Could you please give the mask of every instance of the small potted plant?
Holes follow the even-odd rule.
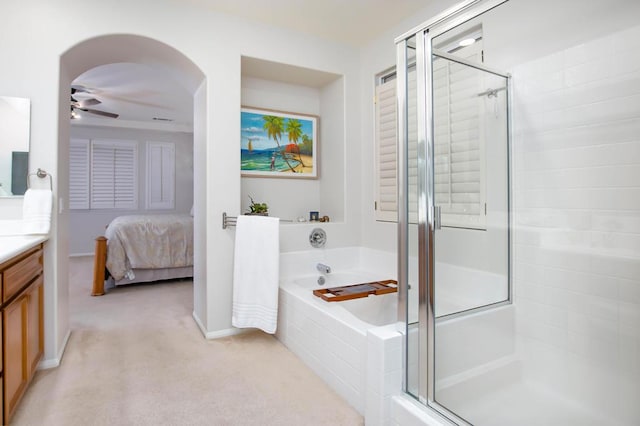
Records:
[[[251,203],[249,206],[250,211],[246,214],[251,215],[257,215],[268,216],[268,205],[265,203],[256,203],[251,196],[249,196]]]

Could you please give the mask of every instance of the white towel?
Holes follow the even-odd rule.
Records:
[[[43,189],[29,189],[24,193],[23,206],[23,234],[48,234],[50,229],[51,216],[52,210],[52,203],[53,199],[51,190]]]
[[[279,219],[271,217],[242,215],[237,217],[234,258],[233,294],[232,325],[239,328],[258,328],[268,333],[275,334],[277,323],[279,276]]]

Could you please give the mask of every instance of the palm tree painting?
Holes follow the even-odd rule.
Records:
[[[241,176],[246,176],[305,178],[317,178],[317,147],[318,143],[317,132],[318,117],[294,113],[272,111],[253,108],[241,108]]]

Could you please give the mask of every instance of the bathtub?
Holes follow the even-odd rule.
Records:
[[[339,302],[328,302],[314,295],[312,291],[318,288],[326,288],[395,278],[395,254],[355,247],[351,248],[289,253],[282,254],[277,338],[295,354],[362,415],[366,418],[367,424],[381,424],[389,415],[383,408],[392,393],[401,389],[401,370],[402,336],[397,330],[397,293],[393,293]],[[314,267],[319,261],[332,267],[332,272],[324,276],[327,281],[322,285],[317,285],[320,274]]]
[[[439,318],[504,301],[509,298],[507,274],[500,274],[437,261],[435,261],[435,315]],[[417,309],[418,293],[417,277],[418,273],[417,259],[409,258],[409,292],[408,299],[415,302],[410,302],[408,311],[409,323],[418,322],[418,313]]]
[[[343,318],[349,324],[363,331],[367,330],[373,326],[381,326],[394,323],[397,317],[397,293],[360,298],[338,302],[327,302],[315,296],[313,300],[324,302],[320,304],[335,316]],[[319,274],[296,278],[291,281],[284,283],[283,287],[296,294],[312,294],[313,290],[376,281],[383,279],[391,279],[395,277],[384,276],[366,271],[350,271],[333,273],[322,275],[325,281],[322,285],[318,283]]]
[[[276,337],[351,405],[364,415],[367,425],[389,424],[393,396],[402,394],[402,354],[404,323],[397,323],[397,293],[393,293],[339,302],[327,302],[313,294],[313,289],[324,288],[396,278],[397,254],[358,247],[286,253],[281,254],[278,326]],[[459,336],[471,329],[465,323],[488,322],[488,324],[512,324],[511,318],[500,311],[449,319],[446,315],[500,300],[505,298],[504,286],[498,285],[505,278],[475,270],[469,270],[458,266],[436,263],[438,278],[441,284],[436,309],[442,318],[438,321],[439,337],[445,340],[439,347],[449,354],[465,350],[446,343],[446,336]],[[485,363],[487,359],[479,358],[469,365],[461,365],[452,361],[443,365],[442,385],[453,385],[452,377],[457,378]],[[498,346],[501,352],[490,356],[500,357],[513,351],[512,342]],[[315,269],[317,262],[331,266],[332,272],[325,275]],[[417,318],[417,304],[409,306],[409,318]],[[462,344],[475,336],[472,334],[462,339],[454,339],[453,342]],[[324,286],[317,283],[321,275],[326,279]],[[413,284],[410,292],[418,292],[418,286]],[[418,361],[410,356],[408,362],[412,364]]]

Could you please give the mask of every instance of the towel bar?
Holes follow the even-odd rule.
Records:
[[[228,216],[225,211],[222,214],[222,229],[225,229],[230,226],[236,226],[237,218],[238,217],[232,216]],[[280,222],[294,222],[293,220],[285,219],[280,219]]]
[[[27,177],[27,188],[30,188],[30,177],[32,176],[36,176],[39,178],[44,179],[45,177],[49,177],[50,189],[53,190],[52,183],[52,175],[47,172],[39,168],[38,167],[37,172],[28,174]]]
[[[225,211],[222,214],[222,228],[225,229],[229,226],[235,226],[237,221],[237,217],[227,215]]]

